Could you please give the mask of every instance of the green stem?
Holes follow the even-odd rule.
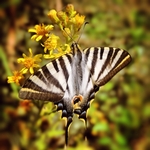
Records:
[[[3,50],[2,46],[0,46],[0,60],[2,60],[2,64],[5,70],[6,74],[6,76],[11,76],[12,74],[12,73],[9,67],[7,57],[6,59],[6,55],[4,49]],[[17,97],[18,93],[18,89],[17,85],[13,84],[10,84],[10,85],[12,89],[14,98],[17,98],[18,100],[18,95]]]

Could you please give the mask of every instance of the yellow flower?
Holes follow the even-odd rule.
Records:
[[[53,23],[58,23],[60,21],[57,15],[57,14],[56,10],[53,9],[49,11],[48,14],[47,14],[50,19]]]
[[[45,59],[56,59],[60,57],[61,56],[63,55],[60,53],[55,53],[52,51],[51,50],[49,54],[45,54],[43,55]]]
[[[85,16],[77,14],[75,17],[75,24],[77,28],[76,27],[77,31],[79,31],[83,24],[85,20]]]
[[[9,76],[7,82],[10,83],[17,83],[15,84],[20,85],[20,80],[24,78],[23,74],[20,70],[20,72],[18,71],[14,71],[13,74],[13,76]]]
[[[72,4],[68,4],[66,8],[66,12],[69,16],[70,17],[74,17],[76,15],[76,11],[74,11],[74,6]]]
[[[62,45],[57,48],[57,50],[53,51],[55,50],[52,50],[48,53],[50,54],[45,54],[44,57],[46,59],[56,59],[63,55],[71,52],[71,49],[69,44],[64,44],[62,47]]]
[[[30,48],[29,51],[29,56],[26,56],[24,53],[23,56],[25,58],[20,58],[17,60],[19,64],[20,62],[24,67],[22,70],[22,72],[27,73],[28,69],[30,73],[33,74],[34,72],[34,68],[36,68],[41,67],[37,64],[36,63],[36,62],[40,62],[41,61],[40,57],[42,57],[42,54],[40,54],[33,56],[32,50]]]
[[[29,29],[28,32],[33,32],[37,33],[30,38],[37,41],[38,41],[42,39],[44,36],[48,37],[49,36],[49,32],[52,31],[54,26],[53,25],[49,25],[45,26],[44,24],[39,24],[41,25],[35,25],[34,29]]]
[[[67,26],[68,21],[68,17],[65,12],[61,11],[60,10],[57,14],[58,18],[59,16],[60,21],[59,26],[62,31],[63,29],[63,27]]]
[[[58,45],[58,43],[59,37],[53,34],[51,34],[49,38],[45,41],[43,47],[44,45],[44,51],[46,54],[47,50],[51,50],[49,51],[56,49]]]
[[[64,44],[65,52],[64,50],[65,54],[72,52],[71,51],[71,49],[69,44]]]

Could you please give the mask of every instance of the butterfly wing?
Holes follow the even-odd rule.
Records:
[[[91,77],[95,85],[99,87],[105,84],[117,73],[127,65],[130,63],[131,59],[131,57],[127,51],[118,48],[108,47],[91,47],[93,48],[88,48],[84,50],[85,55],[87,63],[87,67],[88,67],[91,73]]]
[[[52,102],[56,102],[60,101],[63,97],[65,92],[69,76],[71,69],[72,56],[71,54],[69,55],[65,55],[51,62],[44,66],[40,69],[34,74],[29,77],[25,82],[23,86],[19,92],[19,96],[21,99],[38,100],[47,100]]]

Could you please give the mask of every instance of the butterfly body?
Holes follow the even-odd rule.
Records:
[[[90,105],[90,100],[94,99],[95,92],[99,91],[99,87],[103,85],[109,81],[114,75],[127,65],[128,65],[131,60],[129,53],[124,50],[118,48],[106,47],[93,47],[82,50],[79,47],[78,43],[73,43],[71,47],[72,53],[64,55],[57,59],[47,64],[40,69],[34,74],[27,79],[24,84],[19,93],[20,98],[24,99],[39,100],[44,100],[54,102],[57,106],[57,110],[62,110],[62,117],[67,117],[66,136],[66,142],[68,138],[68,128],[72,120],[73,114],[75,113],[79,115],[79,118],[86,120],[86,112]]]
[[[93,91],[94,87],[89,68],[86,65],[87,60],[83,51],[81,50],[80,49],[76,43],[75,42],[72,46],[73,52],[71,66],[70,74],[68,78],[67,86],[65,91],[63,99],[68,113],[69,108],[71,111],[70,113],[73,113],[74,109],[74,106],[76,103],[78,111],[80,109],[82,110],[83,108],[87,103],[89,99],[89,97]],[[79,99],[78,102],[75,102],[75,99]],[[72,110],[71,109],[72,107]]]

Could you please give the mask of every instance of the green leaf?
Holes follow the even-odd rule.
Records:
[[[99,139],[98,142],[100,144],[105,145],[109,145],[110,144],[112,139],[109,137],[103,137]]]
[[[98,124],[94,125],[93,130],[95,132],[103,131],[104,132],[108,132],[109,131],[109,127],[107,123],[106,122],[102,122],[100,123],[96,123]]]
[[[115,134],[115,139],[118,144],[123,146],[124,145],[128,144],[127,143],[126,137],[124,137],[121,133],[117,132]]]

